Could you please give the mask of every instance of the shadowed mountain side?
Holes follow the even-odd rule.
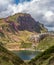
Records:
[[[31,16],[32,15],[27,14],[23,14],[25,15],[19,16],[17,19],[18,24],[19,23],[18,29],[21,30],[27,30],[32,32],[33,31],[37,32],[41,32],[42,29],[43,31],[42,26],[44,29],[44,25],[34,20]]]
[[[51,47],[45,51],[41,53],[33,59],[31,61],[27,62],[25,62],[18,57],[14,54],[11,52],[7,50],[3,47],[0,45],[0,65],[54,65],[54,46]]]
[[[2,46],[0,44],[0,65],[21,65],[25,62],[22,60],[17,56],[11,52],[7,50]]]
[[[36,57],[29,62],[29,65],[54,65],[54,46],[51,47],[42,53],[41,53]]]

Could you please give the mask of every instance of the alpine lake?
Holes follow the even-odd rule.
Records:
[[[40,52],[41,51],[37,51],[25,50],[20,50],[18,51],[13,51],[13,53],[14,53],[18,56],[23,60],[31,60],[31,59],[36,57]]]

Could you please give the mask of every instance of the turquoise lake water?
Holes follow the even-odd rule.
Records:
[[[25,50],[22,50],[18,51],[12,51],[23,60],[30,60],[36,56],[41,52],[37,51],[33,51]]]

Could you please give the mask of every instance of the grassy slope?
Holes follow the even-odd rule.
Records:
[[[51,47],[42,53],[41,53],[36,57],[29,62],[29,65],[54,65],[54,46]]]
[[[53,55],[54,53],[53,50],[54,50],[54,46],[53,46],[54,45],[54,38],[51,37],[47,37],[41,41],[41,40],[38,46],[37,49],[42,49],[43,50],[44,49],[44,50],[50,47],[50,46],[53,46],[53,49],[50,48],[50,49],[44,52],[45,52],[40,54],[40,56],[37,56],[38,57],[32,60],[31,61],[29,65],[31,64],[31,65],[50,65],[48,61],[50,61],[52,58],[54,62],[54,55]],[[18,41],[16,42],[16,41],[13,41],[13,39],[12,39],[13,37],[10,37],[12,36],[15,35],[17,38],[21,39],[19,43],[21,43],[22,41],[23,40],[26,43],[27,38],[30,36],[30,34],[33,34],[31,32],[28,31],[19,31],[19,33],[17,33],[17,35],[15,34],[13,32],[15,32],[14,30],[11,34],[9,34],[6,32],[6,29],[8,27],[8,23],[4,22],[4,19],[0,19],[0,27],[3,26],[5,28],[5,31],[4,34],[5,36],[3,37],[3,36],[1,36],[1,34],[0,34],[0,41],[2,45],[2,43],[5,43],[6,44],[6,43],[18,43]],[[20,65],[21,62],[23,63],[23,61],[20,58],[11,53],[10,51],[8,51],[6,49],[1,46],[0,46],[0,65]],[[18,17],[18,15],[20,15],[23,16],[23,14],[17,14],[9,17],[9,19],[8,19],[11,23],[12,21],[15,22],[17,24],[16,18]],[[46,30],[43,28],[43,30],[41,30],[42,32]],[[28,43],[31,41],[28,41]],[[50,51],[50,53],[48,53]],[[19,33],[21,33],[19,34]],[[15,58],[13,59],[13,58]],[[52,51],[52,52],[51,51]],[[53,53],[52,52],[53,52]],[[51,55],[52,54],[52,55]],[[32,63],[32,64],[31,63]]]
[[[22,61],[21,59],[11,52],[7,50],[3,47],[0,45],[0,65],[19,65],[24,63],[23,59]]]
[[[4,36],[3,37],[1,36],[1,31],[0,31],[0,41],[1,43],[5,43],[6,45],[7,43],[21,43],[23,40],[26,44],[27,39],[33,32],[27,31],[27,30],[24,30],[24,31],[19,31],[17,32],[13,29],[13,26],[11,27],[11,26],[9,26],[9,24],[10,22],[14,22],[16,25],[20,25],[18,24],[17,19],[19,16],[24,16],[24,14],[23,13],[19,13],[12,16],[8,17],[6,19],[0,19],[0,30],[2,30]],[[42,27],[42,24],[40,26],[41,27],[41,31],[46,31],[46,29],[44,27]],[[18,42],[18,40],[15,41],[15,39],[13,39],[15,37],[16,39],[20,39],[20,42]],[[30,15],[25,13],[26,16],[28,15],[29,17]],[[8,32],[7,29],[9,29],[11,32]],[[30,41],[27,42],[30,43]],[[3,28],[1,29],[1,27]],[[7,21],[8,20],[8,22]],[[9,34],[9,33],[11,33]],[[13,36],[15,36],[13,37]],[[9,23],[8,23],[9,22]],[[40,24],[40,23],[39,24]]]
[[[5,49],[4,47],[0,46],[0,65],[54,65],[54,46],[51,47],[42,53],[41,53],[36,57],[29,62],[24,63],[24,61],[22,60],[14,54],[11,52]]]
[[[54,37],[48,36],[46,37],[42,40],[40,41],[36,49],[43,50],[45,50],[54,45]]]

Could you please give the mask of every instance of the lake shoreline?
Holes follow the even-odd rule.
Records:
[[[39,53],[42,53],[40,51],[36,51],[28,50],[22,50],[18,51],[11,51],[14,53],[18,56],[23,60],[26,62],[29,62],[31,59],[36,57]]]
[[[39,51],[43,52],[45,50],[37,50],[29,48],[24,49],[26,48],[21,48],[19,49],[9,49],[7,50],[14,51],[21,51],[25,50],[34,51]]]
[[[19,49],[9,49],[7,50],[14,51],[18,51],[25,50],[36,51],[33,49],[29,49],[21,48]]]

